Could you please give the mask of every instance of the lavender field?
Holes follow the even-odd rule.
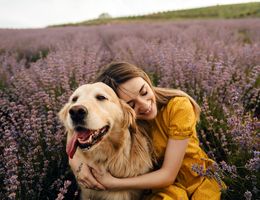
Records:
[[[197,127],[199,137],[203,148],[209,156],[217,161],[216,173],[223,178],[228,188],[223,194],[223,199],[259,199],[260,173],[260,140],[259,135],[260,99],[260,19],[243,19],[239,20],[220,20],[184,21],[153,23],[137,23],[79,27],[52,28],[25,30],[0,30],[0,199],[17,199],[21,200],[36,199],[78,199],[79,193],[75,180],[69,168],[65,148],[66,136],[64,130],[58,120],[57,113],[75,88],[82,84],[90,82],[104,65],[112,61],[127,61],[133,63],[142,68],[149,74],[155,85],[165,87],[178,88],[188,93],[198,102],[202,109],[201,120]]]

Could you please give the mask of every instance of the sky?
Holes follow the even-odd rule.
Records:
[[[0,0],[0,28],[43,28],[49,25],[68,23],[73,23],[98,18],[99,15],[103,13],[107,13],[113,17],[142,15],[162,11],[166,11],[183,9],[201,7],[216,5],[230,4],[234,3],[255,2],[258,0],[215,0]]]

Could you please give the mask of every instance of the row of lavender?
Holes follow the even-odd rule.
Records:
[[[246,20],[190,21],[143,24],[128,24],[85,27],[75,27],[29,30],[0,30],[0,167],[0,199],[78,199],[78,193],[75,181],[69,169],[65,152],[65,134],[57,117],[57,113],[75,88],[80,85],[91,81],[98,71],[106,64],[112,61],[121,60],[133,63],[143,68],[151,77],[155,85],[182,89],[195,98],[201,106],[203,111],[198,128],[198,132],[202,146],[210,157],[214,158],[218,163],[216,171],[229,186],[222,199],[253,199],[259,197],[259,170],[260,166],[259,141],[259,126],[260,46],[260,19],[247,19]],[[199,172],[203,175],[209,175],[205,172]]]

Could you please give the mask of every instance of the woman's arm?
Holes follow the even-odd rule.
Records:
[[[136,177],[124,178],[118,178],[111,176],[111,174],[103,170],[95,168],[95,166],[92,166],[92,170],[94,175],[98,181],[108,189],[153,189],[166,187],[174,182],[177,175],[181,166],[185,153],[188,143],[189,139],[177,140],[169,139],[167,145],[166,149],[163,163],[162,167],[158,170],[142,175]]]

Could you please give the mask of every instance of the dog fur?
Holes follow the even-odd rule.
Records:
[[[95,144],[89,149],[85,149],[77,148],[74,156],[86,163],[92,163],[98,166],[103,167],[114,176],[120,178],[137,176],[146,173],[152,169],[152,161],[149,149],[148,141],[146,138],[138,129],[135,122],[135,113],[126,103],[119,99],[113,90],[108,86],[103,83],[100,82],[92,84],[81,85],[71,96],[68,103],[63,107],[59,113],[59,117],[65,128],[67,133],[67,145],[77,133],[75,129],[77,125],[73,122],[71,112],[76,106],[80,106],[86,109],[87,114],[82,121],[84,128],[92,130],[97,130],[106,125],[110,125],[108,131],[102,138],[101,141]],[[111,190],[99,191],[85,188],[81,186],[81,199],[85,200],[90,199],[115,200],[133,200],[140,199],[142,191],[138,190],[123,190],[117,191]]]

